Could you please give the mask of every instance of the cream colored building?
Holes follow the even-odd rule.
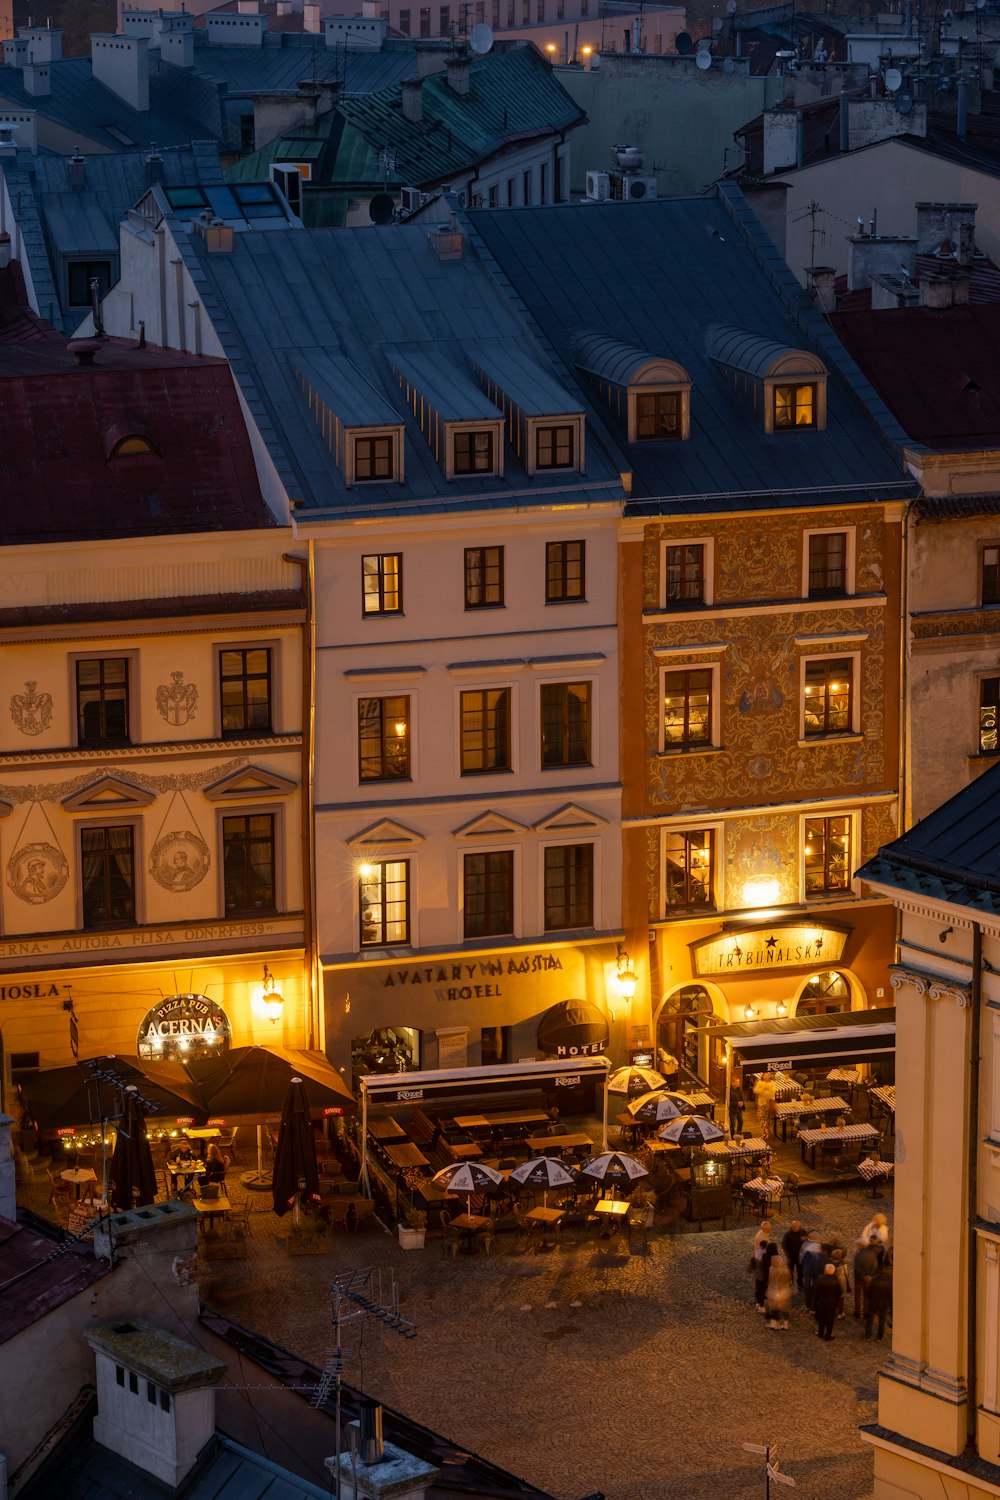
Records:
[[[1000,1022],[1000,861],[994,829],[1000,777],[995,767],[871,860],[860,873],[873,890],[893,899],[900,917],[900,944],[892,979],[897,998],[896,1180],[894,1222],[894,1321],[891,1352],[879,1375],[878,1421],[863,1433],[875,1449],[875,1500],[929,1497],[964,1500],[1000,1494]]]

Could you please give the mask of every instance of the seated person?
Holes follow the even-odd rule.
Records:
[[[190,1143],[184,1138],[178,1145],[171,1154],[170,1160],[172,1165],[181,1165],[192,1162],[196,1159],[192,1152]]]
[[[205,1170],[200,1179],[201,1183],[224,1183],[227,1164],[227,1159],[217,1144],[213,1142],[208,1145],[205,1157]]]

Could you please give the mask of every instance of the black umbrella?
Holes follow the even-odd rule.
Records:
[[[156,1197],[157,1181],[146,1130],[146,1123],[136,1086],[129,1086],[124,1092],[124,1112],[118,1123],[116,1143],[109,1170],[109,1193],[114,1207],[121,1211],[153,1203]]]
[[[302,1079],[294,1076],[289,1083],[283,1106],[273,1161],[273,1203],[275,1213],[280,1216],[305,1196],[319,1200],[319,1174],[315,1143],[310,1117],[310,1105]]]
[[[63,1067],[43,1070],[26,1078],[23,1087],[28,1114],[41,1131],[99,1123],[118,1115],[120,1091],[133,1084],[147,1103],[163,1118],[196,1115],[201,1108],[196,1088],[180,1065],[154,1064],[147,1070],[137,1057],[109,1056],[89,1059]]]

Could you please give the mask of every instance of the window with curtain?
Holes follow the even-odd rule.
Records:
[[[461,693],[461,775],[510,770],[510,727],[511,693],[509,688],[485,690],[470,690]]]
[[[464,859],[464,900],[463,904],[464,934],[467,938],[513,934],[513,851],[507,850],[467,854]]]
[[[76,661],[77,737],[79,746],[92,746],[110,744],[120,745],[129,743],[128,659],[124,657],[103,657]]]
[[[83,927],[87,929],[130,925],[135,922],[134,831],[131,825],[115,825],[81,829],[81,845]]]
[[[543,767],[588,764],[591,759],[591,683],[575,683],[545,684],[541,686],[541,762]]]
[[[225,915],[230,916],[276,911],[275,852],[275,818],[273,814],[260,813],[223,818],[223,852]]]
[[[547,931],[593,926],[593,845],[585,844],[573,846],[559,846],[546,848],[544,854],[544,926]]]
[[[264,647],[246,649],[227,649],[219,652],[219,659],[222,737],[226,737],[255,732],[271,732],[271,651]]]

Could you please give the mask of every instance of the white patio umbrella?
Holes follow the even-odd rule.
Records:
[[[662,1126],[657,1132],[657,1138],[683,1145],[701,1145],[723,1139],[725,1132],[712,1121],[699,1115],[693,1115],[674,1120]]]
[[[432,1180],[436,1185],[454,1193],[463,1194],[470,1197],[476,1194],[494,1192],[505,1184],[503,1173],[485,1165],[474,1162],[463,1162],[456,1164],[451,1164],[435,1174]]]
[[[637,1120],[654,1121],[659,1123],[695,1113],[697,1108],[686,1096],[663,1090],[665,1091],[653,1091],[631,1101],[627,1106],[628,1110]]]
[[[541,1185],[543,1189],[543,1205],[547,1207],[547,1191],[551,1188],[569,1186],[576,1182],[573,1173],[557,1158],[539,1157],[520,1164],[510,1171],[510,1179],[522,1185]]]
[[[632,1099],[666,1087],[667,1079],[655,1069],[637,1065],[620,1067],[609,1075],[607,1086],[608,1093],[624,1095]]]
[[[622,1152],[605,1152],[591,1158],[582,1165],[581,1173],[597,1180],[606,1185],[617,1187],[623,1184],[628,1185],[648,1175],[647,1169],[633,1156]]]

